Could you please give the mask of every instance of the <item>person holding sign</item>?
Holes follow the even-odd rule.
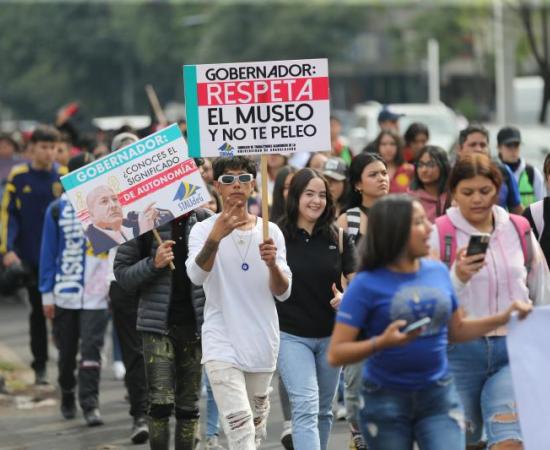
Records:
[[[175,434],[176,450],[195,450],[196,440],[195,436],[199,419],[199,403],[201,383],[201,351],[200,328],[202,324],[205,297],[202,289],[192,283],[186,273],[185,266],[190,229],[211,215],[210,211],[199,208],[157,228],[163,242],[159,245],[150,232],[123,244],[118,249],[114,263],[114,274],[121,288],[129,292],[140,291],[140,301],[137,316],[137,330],[141,332],[149,399],[149,440],[151,450],[168,450],[170,445],[170,432],[169,419],[175,408],[176,424]],[[176,267],[173,271],[168,268],[172,261]]]
[[[275,224],[269,223],[269,240],[262,239],[262,219],[249,213],[246,204],[255,187],[256,168],[252,160],[238,156],[231,158],[218,158],[214,163],[214,184],[223,199],[222,212],[198,224],[192,229],[189,240],[189,253],[186,264],[189,277],[194,284],[203,285],[206,296],[205,320],[202,332],[204,363],[221,416],[230,449],[255,450],[265,436],[270,404],[270,384],[275,367],[279,348],[279,327],[277,313],[273,297],[282,302],[291,295],[291,273],[286,262],[286,251],[283,235]]]

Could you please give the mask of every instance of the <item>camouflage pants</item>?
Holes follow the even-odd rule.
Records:
[[[150,441],[151,449],[161,449],[168,448],[169,436],[169,429],[168,422],[174,408],[177,421],[176,426],[176,449],[192,449],[199,416],[199,404],[201,384],[201,342],[187,326],[172,326],[167,335],[146,332],[142,333],[145,367],[149,391]]]

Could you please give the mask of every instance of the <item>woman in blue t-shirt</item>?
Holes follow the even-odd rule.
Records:
[[[328,354],[331,365],[340,365],[367,359],[363,373],[363,388],[364,406],[360,413],[361,429],[370,450],[412,449],[415,440],[422,450],[430,449],[463,450],[465,446],[463,409],[448,370],[446,349],[448,340],[459,342],[474,339],[507,322],[512,312],[517,311],[524,317],[532,307],[524,303],[515,302],[505,311],[494,316],[467,321],[458,305],[447,268],[442,263],[424,258],[429,252],[429,238],[432,228],[419,201],[400,195],[390,195],[378,201],[370,210],[367,234],[362,253],[361,269],[350,285],[339,308]],[[406,334],[404,327],[425,318],[430,318],[429,325]],[[362,329],[367,339],[355,341]]]

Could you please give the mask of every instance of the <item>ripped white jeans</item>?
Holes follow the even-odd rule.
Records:
[[[228,440],[230,450],[255,450],[259,447],[261,440],[266,437],[267,420],[270,408],[270,399],[272,372],[262,373],[244,372],[228,363],[215,361],[205,362],[205,367],[220,415],[225,434]]]

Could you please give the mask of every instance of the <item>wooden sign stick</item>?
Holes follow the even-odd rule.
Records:
[[[168,124],[168,122],[164,112],[161,106],[155,91],[152,85],[149,84],[145,86],[146,93],[154,113],[159,123],[162,127],[166,127]]]
[[[163,241],[162,240],[158,232],[154,227],[152,230],[152,231],[155,238],[159,246],[161,245]],[[170,270],[174,271],[175,270],[175,266],[173,262],[170,262],[169,265]]]
[[[269,227],[268,223],[269,219],[269,207],[268,176],[268,172],[267,155],[261,154],[261,172],[262,184],[261,188],[262,192],[261,196],[262,208],[263,230],[263,240],[266,241],[269,237]]]

